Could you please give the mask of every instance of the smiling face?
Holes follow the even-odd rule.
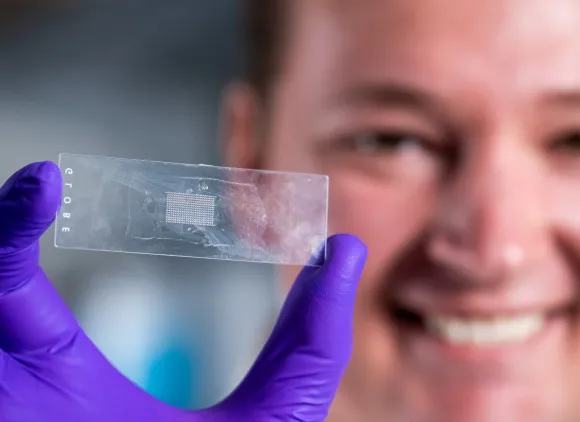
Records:
[[[331,421],[489,422],[559,422],[578,413],[571,393],[580,394],[576,364],[580,362],[573,305],[580,260],[580,4],[575,0],[368,0],[304,0],[291,3],[287,44],[271,103],[259,165],[268,169],[329,174],[331,183],[330,231],[356,233],[369,247],[370,257],[359,291],[355,325],[355,351],[331,416]],[[236,165],[256,165],[251,147],[256,130],[248,91],[236,91],[228,99],[228,161]],[[287,269],[282,276],[288,285],[297,273]]]

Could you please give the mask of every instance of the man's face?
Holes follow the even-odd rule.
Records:
[[[269,113],[262,166],[270,169],[328,174],[330,178],[330,231],[357,234],[369,246],[370,256],[358,294],[354,353],[331,417],[333,421],[488,422],[556,422],[575,414],[580,377],[575,364],[580,358],[573,304],[580,264],[580,4],[575,0],[306,0],[291,2],[290,35]],[[239,144],[253,131],[239,118],[233,120],[231,138]],[[287,269],[283,279],[290,285],[297,273]],[[230,147],[239,156],[239,145]]]

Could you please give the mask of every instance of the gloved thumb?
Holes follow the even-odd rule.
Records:
[[[218,407],[219,411],[232,415],[246,415],[246,420],[267,421],[282,420],[321,422],[325,419],[351,355],[353,315],[357,287],[367,256],[367,248],[359,239],[350,235],[337,235],[330,238],[327,243],[326,260],[319,258],[322,267],[306,267],[301,273],[290,291],[274,329],[259,357],[240,386]]]
[[[30,164],[13,174],[0,189],[0,214],[3,223],[0,227],[0,253],[7,255],[25,249],[37,241],[54,220],[61,200],[62,182],[60,171],[55,164],[48,162]]]
[[[68,341],[66,334],[75,330],[78,326],[56,291],[39,266],[39,239],[54,220],[61,201],[62,181],[60,170],[55,164],[48,162],[30,164],[14,174],[0,189],[0,349],[9,352],[22,352],[54,346],[57,341]]]

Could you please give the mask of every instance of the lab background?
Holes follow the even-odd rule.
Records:
[[[220,164],[219,123],[220,94],[227,82],[241,71],[239,4],[236,0],[139,0],[106,0],[3,1],[0,9],[0,177],[3,181],[19,168],[33,161],[56,160],[61,152],[186,163]],[[256,354],[278,306],[272,266],[257,264],[54,249],[54,227],[42,238],[42,265],[89,335],[114,365],[131,380],[166,403],[185,408],[197,408],[212,404],[225,396],[244,375]]]

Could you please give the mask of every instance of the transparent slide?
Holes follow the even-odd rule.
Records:
[[[312,258],[325,245],[327,234],[328,196],[329,181],[328,176],[184,164],[68,154],[60,154],[59,165],[63,173],[64,187],[62,206],[56,218],[55,247],[62,248],[254,262],[289,265],[316,265]]]

